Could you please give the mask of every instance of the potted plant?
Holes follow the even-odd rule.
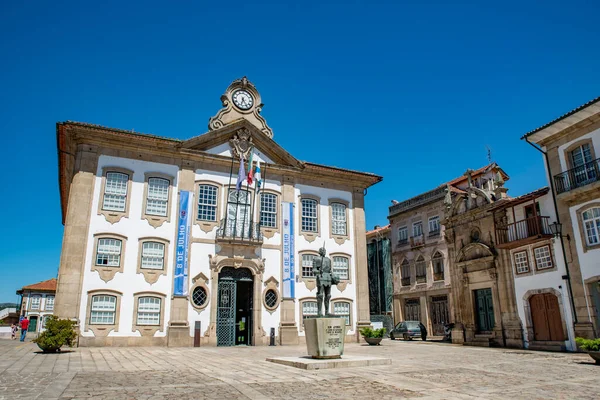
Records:
[[[360,333],[369,345],[379,345],[386,331],[386,328],[374,329],[370,327],[366,327],[361,329],[360,328]]]
[[[576,338],[576,342],[579,348],[587,353],[594,359],[596,364],[600,366],[600,338],[592,339],[586,339],[578,337]]]
[[[59,319],[54,316],[51,316],[46,323],[46,329],[37,338],[33,340],[44,353],[48,353],[60,351],[61,347],[65,345],[72,347],[76,340],[77,336],[73,326],[76,322],[65,319]]]

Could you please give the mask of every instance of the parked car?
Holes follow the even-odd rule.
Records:
[[[427,331],[425,327],[421,322],[417,321],[404,321],[398,323],[390,333],[390,339],[394,340],[397,338],[402,338],[405,340],[411,340],[415,337],[420,338],[425,341],[427,337]]]

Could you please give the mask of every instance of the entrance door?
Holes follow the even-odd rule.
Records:
[[[534,337],[536,341],[564,341],[565,339],[558,301],[556,296],[550,293],[533,295],[530,299],[530,304],[534,333]]]
[[[533,218],[540,215],[540,208],[539,203],[536,202],[536,209],[534,213],[533,205],[528,205],[524,208],[527,227],[527,232],[523,238],[530,237],[541,233],[539,225],[539,218]]]
[[[420,321],[420,299],[407,299],[405,302],[405,306],[404,321]]]
[[[444,336],[444,325],[449,322],[448,307],[448,301],[447,296],[438,296],[431,298],[431,314],[433,334],[435,336]]]
[[[494,313],[492,295],[492,291],[490,287],[485,289],[475,290],[474,293],[475,298],[476,318],[477,327],[479,332],[491,331],[494,326]]]
[[[218,290],[217,329],[217,346],[252,345],[253,280],[252,274],[249,269],[241,268],[224,267],[219,274]]]
[[[30,322],[27,331],[30,332],[36,332],[37,330],[38,317],[36,316],[32,316],[28,319],[30,319]]]

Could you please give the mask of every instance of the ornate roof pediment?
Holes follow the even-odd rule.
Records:
[[[461,248],[457,255],[456,262],[459,263],[483,258],[492,257],[494,256],[494,254],[490,247],[482,243],[474,242],[475,243],[470,243]]]

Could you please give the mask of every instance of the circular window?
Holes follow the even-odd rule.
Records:
[[[206,303],[208,298],[207,293],[205,288],[201,286],[197,286],[193,291],[192,296],[192,300],[193,304],[197,307],[203,307]]]
[[[269,289],[265,294],[265,303],[268,308],[273,309],[277,305],[278,297],[277,293],[273,289]]]

